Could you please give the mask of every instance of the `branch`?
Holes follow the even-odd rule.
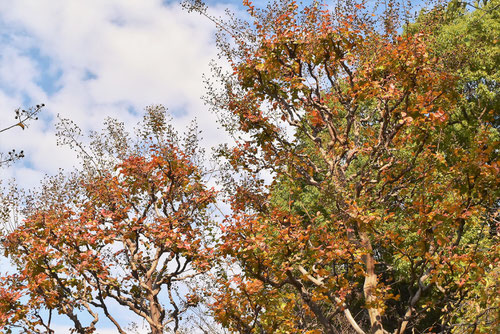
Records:
[[[426,273],[425,273],[419,277],[418,284],[419,288],[418,289],[414,296],[410,299],[410,304],[405,314],[403,319],[404,319],[400,326],[395,332],[395,334],[403,334],[405,331],[408,324],[416,303],[420,300],[422,292],[424,292],[429,286],[430,285],[425,286],[423,282],[428,278],[430,270],[430,268],[429,268]]]
[[[358,334],[366,334],[359,326],[353,317],[350,311],[347,307],[347,306],[341,299],[336,296],[334,296],[335,301],[339,304],[340,304],[343,310],[343,312],[348,321],[354,329]],[[312,282],[317,285],[323,287],[324,285],[323,280],[322,278],[318,279],[313,276],[306,271],[300,264],[297,269],[307,278]]]
[[[15,110],[16,115],[14,119],[19,120],[19,122],[1,129],[0,128],[0,133],[8,130],[17,126],[19,126],[23,129],[27,126],[26,121],[33,119],[37,120],[38,118],[39,117],[35,117],[41,110],[41,109],[46,105],[42,104],[40,105],[36,105],[35,109],[23,110],[19,111],[19,109]]]
[[[290,270],[287,270],[287,275],[291,284],[298,290],[302,299],[307,305],[314,314],[325,330],[325,333],[330,334],[336,333],[329,320],[325,315],[318,304],[315,303],[310,296],[301,282],[294,277],[293,276]]]

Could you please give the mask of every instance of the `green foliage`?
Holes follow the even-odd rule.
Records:
[[[421,12],[415,23],[407,24],[401,34],[398,29],[401,25],[396,2],[388,2],[385,18],[370,18],[371,13],[358,1],[344,1],[332,10],[319,4],[302,7],[292,0],[267,10],[259,10],[247,3],[253,22],[234,22],[225,26],[234,41],[221,44],[222,52],[229,57],[235,75],[221,76],[224,90],[212,97],[215,108],[227,111],[228,129],[240,140],[235,149],[225,151],[235,171],[273,170],[274,178],[270,188],[257,183],[236,185],[231,202],[235,213],[226,228],[221,253],[234,259],[243,270],[234,287],[223,277],[214,312],[224,325],[240,332],[270,333],[279,329],[287,332],[334,333],[341,327],[333,315],[342,314],[343,324],[358,332],[386,333],[427,332],[490,332],[499,325],[493,310],[499,306],[499,298],[485,292],[498,275],[498,201],[499,195],[498,62],[498,1],[469,4],[453,2]],[[234,298],[246,300],[246,314],[229,314]],[[293,301],[293,307],[282,310],[274,304],[279,300]],[[276,300],[262,298],[272,294]]]

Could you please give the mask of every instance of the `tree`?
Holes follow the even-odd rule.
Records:
[[[0,129],[0,133],[4,132],[18,126],[24,130],[27,126],[28,121],[35,119],[36,120],[38,119],[37,115],[41,110],[44,106],[44,104],[36,105],[36,107],[31,109],[25,110],[15,109],[15,123],[9,126]],[[24,157],[24,153],[25,152],[21,151],[17,154],[14,148],[6,154],[0,152],[0,167],[7,165],[16,160]]]
[[[2,243],[5,254],[17,269],[13,275],[2,277],[0,308],[0,327],[7,333],[18,327],[28,333],[52,333],[51,318],[54,312],[67,316],[73,323],[72,333],[95,333],[100,311],[115,325],[118,332],[126,332],[115,316],[122,306],[145,320],[152,333],[163,333],[169,328],[177,331],[181,320],[188,309],[197,305],[200,299],[191,288],[197,276],[209,269],[212,250],[205,241],[205,235],[211,225],[207,210],[215,198],[215,192],[204,185],[203,172],[197,165],[200,153],[197,144],[197,131],[194,126],[182,140],[169,124],[163,107],[150,107],[138,129],[138,136],[134,139],[124,131],[122,123],[108,119],[106,133],[92,135],[91,148],[85,148],[78,138],[79,130],[66,119],[59,124],[61,140],[78,148],[83,161],[83,168],[69,175],[60,175],[47,179],[39,192],[29,197],[23,210],[25,221],[4,236]]]
[[[210,87],[208,99],[238,144],[221,150],[235,172],[242,173],[227,183],[233,212],[227,219],[219,252],[235,265],[235,272],[219,276],[219,291],[214,293],[213,314],[224,326],[240,333],[336,333],[347,325],[356,333],[459,332],[492,332],[500,326],[496,311],[500,303],[498,296],[487,292],[498,283],[498,255],[499,141],[497,88],[488,93],[489,103],[477,98],[485,87],[498,87],[498,77],[491,80],[475,69],[470,43],[459,57],[442,40],[457,21],[442,21],[448,9],[442,4],[422,13],[417,24],[410,24],[403,9],[391,0],[380,17],[362,1],[340,1],[331,8],[319,1],[304,7],[290,0],[276,3],[261,11],[245,0],[251,22],[235,18],[225,23],[211,17],[221,30],[218,41],[222,56],[228,59],[233,72],[226,74],[219,68],[214,69],[219,82]],[[462,12],[466,19],[473,15],[471,30],[480,25],[484,15],[498,16],[498,2],[491,1],[472,13]],[[470,37],[497,49],[497,40]],[[261,172],[270,170],[273,181],[269,186]],[[198,1],[191,7],[206,14]]]

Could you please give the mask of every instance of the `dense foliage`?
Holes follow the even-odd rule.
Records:
[[[227,220],[226,233],[219,252],[233,260],[242,273],[221,277],[213,306],[216,318],[226,326],[241,333],[336,333],[340,331],[361,333],[450,332],[490,332],[498,328],[499,295],[490,292],[498,288],[498,203],[499,187],[498,142],[498,0],[475,5],[481,7],[471,12],[459,1],[422,13],[415,24],[405,24],[396,3],[388,4],[381,20],[372,16],[373,9],[355,1],[345,1],[333,8],[316,3],[304,7],[293,1],[283,1],[261,11],[247,2],[251,23],[235,20],[225,25],[229,40],[219,40],[222,53],[229,58],[234,74],[218,76],[224,88],[209,95],[216,110],[225,110],[226,127],[238,138],[237,146],[223,150],[235,171],[247,176],[237,185],[231,184],[233,215]],[[271,171],[274,179],[268,187],[258,172]]]
[[[249,19],[234,17],[225,22],[209,16],[202,1],[188,1],[184,4],[210,18],[220,29],[217,40],[222,56],[229,61],[231,72],[215,67],[206,98],[236,143],[219,148],[222,191],[231,210],[216,229],[207,211],[216,201],[216,193],[206,185],[194,131],[187,134],[183,143],[166,121],[164,109],[150,107],[134,141],[117,121],[109,121],[105,134],[93,136],[90,150],[83,147],[68,121],[61,122],[61,139],[81,153],[83,167],[72,175],[49,178],[39,192],[25,198],[24,221],[3,236],[3,249],[18,271],[0,279],[0,328],[7,332],[21,328],[28,333],[51,333],[51,316],[54,311],[70,318],[77,333],[95,333],[99,314],[104,314],[121,333],[125,332],[109,305],[120,305],[146,320],[153,334],[180,330],[181,318],[187,310],[206,300],[215,321],[229,332],[250,334],[293,333],[492,333],[500,327],[499,256],[500,130],[499,126],[500,0],[469,3],[454,1],[439,3],[411,18],[406,7],[390,0],[379,6],[364,1],[342,0],[331,6],[315,1],[307,6],[292,0],[281,0],[262,10],[245,0]],[[203,292],[195,289],[193,278],[203,276],[211,288]]]
[[[148,322],[152,333],[163,333],[167,328],[178,329],[180,320],[188,308],[196,306],[198,299],[189,286],[190,281],[208,270],[211,250],[204,239],[210,224],[206,211],[215,198],[215,192],[204,185],[202,172],[195,164],[198,158],[196,131],[188,133],[183,147],[179,142],[180,138],[168,124],[164,109],[160,107],[148,108],[135,143],[123,129],[123,125],[113,120],[108,121],[107,132],[94,136],[90,151],[76,141],[73,125],[64,120],[61,124],[61,139],[77,144],[84,156],[84,170],[67,177],[61,176],[48,179],[40,192],[32,195],[23,211],[26,218],[22,224],[6,235],[3,244],[5,254],[17,268],[16,274],[2,278],[0,309],[0,325],[6,333],[18,328],[28,333],[53,333],[51,321],[52,312],[67,316],[73,323],[74,332],[82,334],[95,332],[100,311],[113,323],[120,334],[126,332],[117,319],[122,306]]]

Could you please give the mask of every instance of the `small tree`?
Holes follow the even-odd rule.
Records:
[[[28,333],[52,333],[51,318],[53,311],[65,315],[73,322],[72,332],[81,333],[94,333],[99,318],[98,309],[115,325],[118,332],[125,333],[124,326],[116,320],[117,304],[144,319],[155,334],[164,333],[167,328],[178,330],[183,315],[190,307],[198,305],[198,296],[189,288],[195,277],[209,269],[210,249],[203,237],[210,225],[207,209],[215,199],[215,192],[203,185],[203,172],[196,164],[199,159],[195,128],[185,136],[184,145],[168,123],[163,106],[147,108],[143,124],[139,124],[138,139],[132,139],[123,129],[123,124],[108,119],[106,133],[92,135],[91,149],[86,149],[76,136],[78,132],[64,119],[60,125],[60,134],[64,142],[72,143],[79,148],[83,161],[83,168],[68,176],[60,175],[47,179],[39,192],[30,197],[23,211],[25,219],[17,228],[5,235],[2,242],[5,252],[17,269],[15,274],[2,278],[0,306],[0,325],[6,333],[19,326]],[[91,319],[87,324],[81,319],[84,313]]]

